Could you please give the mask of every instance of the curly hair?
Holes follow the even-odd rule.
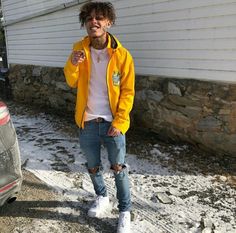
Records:
[[[79,20],[81,24],[82,28],[85,25],[86,21],[86,19],[92,12],[94,10],[96,14],[100,14],[104,16],[105,18],[109,19],[112,24],[116,23],[115,22],[116,17],[115,10],[111,2],[88,2],[81,7],[79,16]]]

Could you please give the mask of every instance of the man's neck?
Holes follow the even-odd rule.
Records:
[[[108,36],[106,33],[106,35],[102,37],[92,38],[91,41],[91,46],[95,49],[101,50],[102,49],[106,48],[108,43]]]

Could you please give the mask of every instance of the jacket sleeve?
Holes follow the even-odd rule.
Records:
[[[64,67],[64,73],[66,80],[67,83],[70,87],[75,88],[77,87],[77,85],[79,74],[79,65],[73,65],[71,61],[71,59],[72,53],[71,53],[67,60],[67,61]],[[75,49],[75,44],[73,47],[73,52]]]
[[[118,129],[124,134],[128,129],[130,125],[130,119],[129,115],[131,110],[132,110],[134,100],[135,90],[135,75],[134,64],[133,59],[129,52],[127,51],[124,61],[124,63],[122,66],[121,80],[120,87],[120,96],[118,105],[116,113],[112,123],[113,127],[117,128]]]

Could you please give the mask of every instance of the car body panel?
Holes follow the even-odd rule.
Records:
[[[20,191],[23,177],[22,176],[21,166],[20,153],[16,132],[13,124],[11,120],[9,112],[7,107],[4,103],[0,101],[0,205],[1,207],[4,203],[12,198],[15,198],[16,194]]]

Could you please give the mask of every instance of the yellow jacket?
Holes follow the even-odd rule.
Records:
[[[130,125],[130,119],[129,114],[133,106],[135,77],[133,58],[130,54],[113,35],[109,34],[109,39],[107,48],[110,58],[107,69],[107,74],[106,78],[107,82],[108,97],[113,118],[112,125],[124,134],[128,129]],[[90,41],[89,37],[85,37],[82,41],[76,42],[73,47],[73,51],[80,50],[84,50],[86,58],[83,62],[76,66],[71,63],[71,54],[69,57],[64,68],[64,72],[66,79],[68,85],[73,88],[77,88],[77,95],[75,113],[75,121],[80,128],[84,128],[84,114],[87,104],[89,85],[91,65],[91,57],[89,45],[90,45]]]

